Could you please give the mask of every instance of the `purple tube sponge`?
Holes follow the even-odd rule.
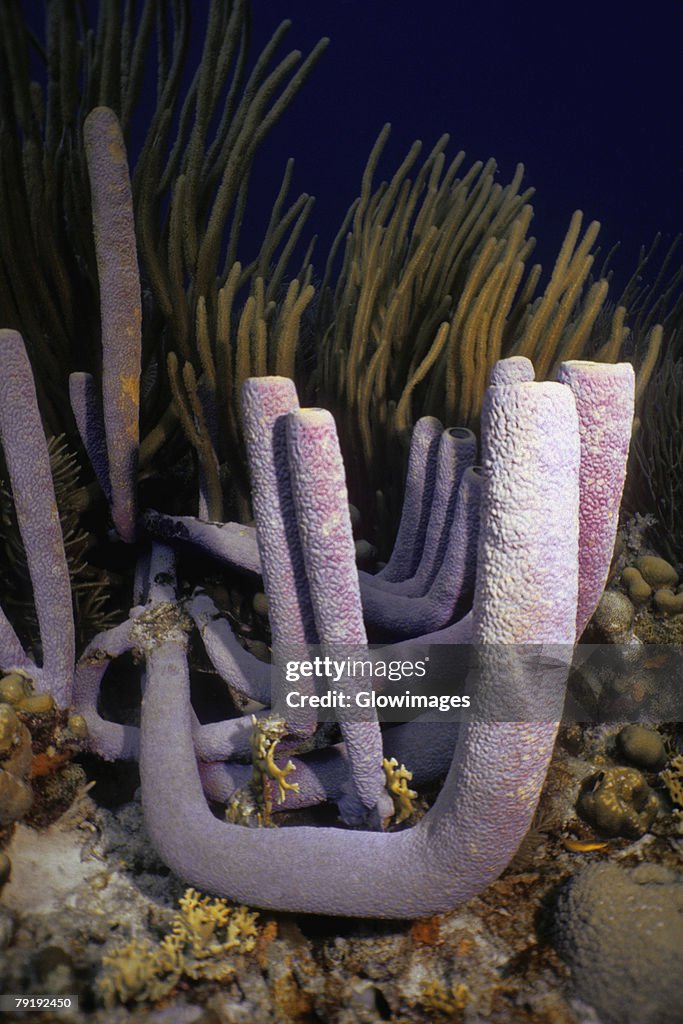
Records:
[[[149,604],[121,640],[145,654],[146,670],[139,742],[143,806],[147,830],[162,859],[188,883],[234,899],[277,909],[362,916],[405,917],[443,911],[476,894],[505,868],[530,824],[552,751],[576,629],[580,566],[580,491],[588,433],[582,432],[573,389],[561,383],[532,383],[501,363],[487,392],[482,415],[483,449],[477,577],[472,614],[444,629],[419,638],[418,644],[475,642],[480,672],[475,715],[460,723],[450,770],[436,804],[413,828],[391,833],[323,828],[252,829],[219,821],[210,811],[201,785],[213,796],[226,796],[247,782],[248,767],[233,762],[249,752],[251,725],[246,718],[200,726],[191,707],[187,658],[189,619],[177,601],[171,550],[155,544],[147,571],[150,586],[137,586]],[[364,641],[342,469],[331,419],[320,411],[299,410],[289,381],[247,381],[255,504],[261,503],[261,522],[283,558],[270,562],[272,592],[282,598],[279,630],[286,642]],[[349,730],[342,745],[294,757],[300,790],[287,792],[284,806],[292,809],[331,799],[343,807],[350,785],[364,780],[362,754]],[[411,723],[379,734],[370,722],[368,767],[372,770],[379,752],[418,759],[416,778],[444,769],[457,730],[441,730],[436,757],[432,724]],[[196,621],[211,628],[213,611],[196,596],[188,603]],[[230,646],[225,635],[215,631],[216,652]],[[271,558],[266,541],[259,535],[261,559]],[[515,697],[508,722],[503,711],[507,696]],[[284,564],[286,587],[281,589],[276,575]],[[528,721],[519,722],[518,707],[529,708]],[[375,800],[376,775],[367,776]],[[605,531],[597,508],[596,530]],[[468,470],[459,491],[474,477]],[[402,643],[389,649],[399,657]],[[472,554],[472,540],[461,549]]]
[[[42,670],[35,672],[38,688],[50,691],[58,704],[70,705],[75,654],[75,635],[69,574],[51,473],[49,455],[38,406],[34,380],[23,340],[16,331],[0,330],[0,436],[8,469],[17,518],[30,575],[42,646]],[[27,668],[27,656],[19,660],[20,645],[4,615],[0,619],[0,665],[8,667],[13,664]]]
[[[145,647],[147,670],[141,729],[142,796],[146,827],[162,859],[189,883],[248,903],[293,911],[386,917],[416,916],[446,910],[476,894],[504,868],[530,824],[552,749],[558,712],[551,724],[473,721],[462,725],[449,776],[433,808],[415,827],[393,834],[307,828],[253,830],[219,821],[208,811],[196,763],[184,633],[171,625],[165,633],[156,632]],[[577,592],[579,453],[578,422],[571,391],[558,384],[518,384],[492,388],[484,413],[484,492],[479,560],[484,568],[477,583],[474,608],[475,637],[479,643],[574,643]],[[501,694],[501,676],[493,673],[484,676],[484,700],[494,707]]]
[[[294,505],[288,460],[286,415],[300,408],[294,382],[286,377],[247,378],[242,387],[242,409],[244,433],[252,484],[252,502],[264,588],[267,596],[274,655],[286,662],[288,646],[316,643],[318,639]],[[296,735],[307,735],[315,730],[316,720],[309,710],[292,710],[287,722],[290,732]]]
[[[164,639],[158,635],[146,650],[147,674],[142,714],[140,763],[145,826],[162,860],[188,883],[254,905],[300,912],[386,917],[409,917],[444,911],[475,895],[503,869],[529,823],[547,765],[547,748],[537,749],[537,734],[533,727],[517,727],[512,748],[499,747],[500,733],[492,734],[467,747],[468,757],[460,762],[462,773],[452,772],[433,809],[414,828],[392,834],[323,828],[250,829],[220,821],[211,814],[203,793],[192,742],[192,718],[185,650],[186,638],[171,631]],[[518,801],[524,801],[525,815],[519,812]]]
[[[187,610],[199,631],[208,657],[221,678],[227,682],[241,694],[249,699],[264,704],[270,703],[272,669],[269,664],[261,661],[242,647],[226,619],[222,617],[211,598],[206,593],[196,592],[187,605]]]
[[[469,467],[463,474],[457,490],[454,510],[448,530],[447,545],[439,560],[437,573],[427,593],[423,596],[408,596],[404,593],[365,586],[363,590],[363,605],[367,620],[374,625],[382,627],[396,637],[415,637],[444,628],[466,611],[471,600],[475,583],[481,477],[475,468]]]
[[[139,387],[141,368],[141,299],[131,189],[123,136],[116,114],[107,107],[96,107],[87,117],[84,124],[84,141],[90,183],[95,244],[99,280],[102,336],[102,369],[103,413],[106,438],[113,521],[118,533],[127,542],[134,540],[136,513],[136,479],[139,442]]]
[[[431,514],[433,490],[436,478],[438,449],[443,427],[439,420],[433,417],[421,417],[413,428],[404,494],[404,501],[398,530],[391,556],[385,567],[372,579],[393,582],[410,578],[416,571],[423,552],[426,533]]]
[[[528,382],[535,380],[535,374],[533,364],[526,356],[512,356],[497,362],[492,369],[489,381],[489,385],[497,386],[503,384],[508,384]]]
[[[148,509],[143,516],[144,527],[151,536],[167,544],[181,543],[195,547],[218,561],[249,572],[261,573],[261,566],[255,529],[251,526],[230,522],[223,523],[207,522],[191,516],[171,515]]]
[[[263,581],[269,604],[269,616],[274,637],[280,642],[315,643],[317,639],[313,610],[306,580],[304,558],[299,537],[290,479],[287,450],[286,415],[300,408],[294,382],[284,377],[263,377],[246,379],[242,391],[242,408],[245,438],[252,484],[252,500]]]
[[[111,661],[134,648],[133,629],[135,621],[145,610],[141,605],[131,610],[128,620],[99,634],[87,645],[76,666],[73,691],[74,703],[85,719],[88,727],[88,742],[90,750],[107,760],[136,760],[139,753],[139,728],[110,721],[101,717],[98,708],[100,686]]]
[[[475,463],[477,446],[476,438],[470,430],[463,428],[449,428],[442,433],[438,446],[436,475],[430,502],[431,508],[421,556],[416,570],[410,578],[390,583],[381,575],[373,576],[362,574],[363,589],[372,586],[395,595],[415,597],[427,594],[442,564],[451,540],[451,529],[455,513],[459,486],[465,471]],[[374,609],[381,598],[377,597],[374,602],[366,604],[366,617],[374,624],[382,625],[386,615],[381,613],[378,621]],[[448,622],[446,617],[441,624]]]
[[[628,363],[612,364],[578,361],[561,363],[557,378],[573,392],[578,414],[581,443],[581,496],[579,518],[579,592],[576,629],[577,638],[582,634],[597,605],[605,585],[612,557],[625,478],[634,409],[635,378],[632,365]]]
[[[359,590],[353,537],[349,514],[345,472],[332,415],[323,409],[302,409],[289,414],[287,421],[288,451],[292,493],[318,638],[325,647],[339,645],[363,649],[367,641]],[[377,719],[367,722],[347,721],[342,713],[340,720],[355,789],[364,808],[375,811],[383,794],[385,799],[378,815],[378,823],[392,811],[384,786],[382,739]],[[347,680],[344,690],[352,691],[359,684]]]
[[[518,644],[550,642],[573,645],[575,636],[566,626],[577,600],[578,531],[579,515],[578,465],[579,455],[577,414],[571,390],[554,382],[524,383],[488,387],[482,411],[482,463],[484,476],[474,618],[474,643]]]
[[[428,784],[445,776],[451,764],[458,733],[457,723],[415,721],[398,725],[384,732],[384,758],[393,758],[400,764],[411,765],[411,786]],[[296,810],[326,802],[338,803],[344,799],[350,784],[350,765],[344,743],[316,751],[304,756],[288,758],[295,766],[294,778],[299,788],[286,793],[282,802],[278,804],[277,782],[266,781],[271,791],[271,802],[280,811]],[[238,789],[245,787],[250,782],[251,766],[241,764],[218,762],[202,763],[198,765],[205,794],[210,799],[220,803],[227,803]],[[285,762],[280,762],[278,767],[285,768]]]
[[[84,372],[70,373],[69,382],[70,402],[80,437],[101,489],[107,500],[111,505],[111,489],[105,427],[99,393],[93,375]]]
[[[300,409],[287,416],[287,441],[292,494],[317,633],[321,643],[363,645],[367,642],[359,593],[354,544],[349,515],[345,473],[333,418],[328,411],[321,409]]]

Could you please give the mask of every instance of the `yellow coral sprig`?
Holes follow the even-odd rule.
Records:
[[[257,792],[267,779],[271,779],[278,783],[278,803],[283,803],[288,790],[298,792],[299,786],[297,782],[291,783],[286,779],[295,769],[295,765],[290,761],[282,768],[276,764],[274,757],[276,748],[285,730],[285,723],[280,720],[266,718],[258,719],[252,715],[253,732],[251,741],[253,768],[253,782]]]
[[[395,811],[395,823],[399,824],[408,819],[414,810],[413,802],[417,797],[417,792],[408,788],[408,784],[412,779],[413,773],[406,769],[404,765],[399,765],[395,758],[388,759],[384,758],[383,767],[386,778],[386,787],[393,799]]]
[[[103,958],[104,973],[97,983],[105,1005],[112,1006],[115,1002],[142,1001],[156,1002],[172,991],[183,977],[195,980],[225,980],[234,974],[234,966],[226,954],[251,952],[254,948],[257,934],[257,915],[242,906],[230,907],[224,899],[213,899],[189,888],[179,902],[179,910],[172,919],[170,932],[164,936],[156,948],[148,938],[132,939]]]
[[[660,773],[660,778],[664,783],[671,801],[680,808],[683,808],[683,755],[677,755],[671,758],[668,768]]]

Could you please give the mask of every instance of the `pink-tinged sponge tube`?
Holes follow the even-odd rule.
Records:
[[[570,389],[574,397],[578,414],[581,448],[579,530],[579,589],[576,628],[577,639],[582,634],[595,609],[604,589],[612,557],[625,478],[634,411],[635,377],[632,365],[628,363],[610,364],[582,361],[569,361],[559,365],[558,380]]]
[[[579,508],[579,423],[572,390],[557,382],[524,382],[488,387],[482,411],[482,456],[483,476],[477,578],[474,606],[474,642],[489,644],[551,643],[573,645],[578,582]]]
[[[322,643],[363,644],[367,642],[359,591],[354,542],[349,514],[345,472],[332,415],[327,410],[308,408],[290,413],[287,418],[288,453],[292,491],[305,565],[318,635]]]
[[[252,488],[252,501],[263,580],[269,604],[269,615],[274,639],[279,642],[316,643],[317,637],[297,525],[288,464],[286,424],[286,415],[300,408],[294,382],[284,377],[247,378],[242,387],[242,415]]]
[[[287,419],[288,452],[292,491],[305,567],[319,640],[322,645],[353,645],[362,650],[366,642],[352,531],[349,515],[345,472],[333,417],[328,411],[321,409],[302,409],[290,413]],[[352,780],[363,807],[374,810],[384,795],[384,815],[391,813],[391,803],[384,788],[382,737],[377,720],[360,722],[346,721],[341,717],[341,728],[349,757]],[[349,680],[346,685],[350,691],[356,684]]]

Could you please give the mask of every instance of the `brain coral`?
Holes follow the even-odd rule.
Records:
[[[597,1009],[603,1024],[680,1024],[683,1019],[683,880],[680,875],[661,866],[643,864],[629,870],[605,863],[586,867],[573,876],[559,896],[554,923],[555,943],[560,953],[570,966],[578,995]]]

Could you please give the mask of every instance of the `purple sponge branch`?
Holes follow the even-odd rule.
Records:
[[[232,522],[220,523],[206,522],[191,516],[171,515],[149,509],[143,513],[144,528],[155,538],[167,544],[184,543],[195,546],[205,554],[219,561],[245,571],[257,573],[261,573],[261,566],[255,528]]]
[[[577,638],[582,634],[596,606],[605,586],[612,556],[626,471],[634,408],[635,378],[632,365],[628,363],[608,364],[568,360],[559,367],[558,380],[569,387],[573,393],[578,413],[581,442],[581,499],[579,525],[579,592],[577,616]]]
[[[355,561],[355,550],[349,514],[345,473],[333,417],[324,409],[303,409],[289,414],[287,425],[288,451],[292,493],[317,632],[321,645],[330,646],[341,645],[363,650],[367,643]],[[353,783],[364,808],[374,811],[383,795],[385,806],[378,819],[391,813],[391,803],[385,789],[381,732],[377,721],[347,721],[342,713],[340,717],[342,733],[347,748]],[[345,680],[344,689],[350,694],[358,684]],[[345,820],[349,820],[348,809],[341,807]]]
[[[252,484],[252,500],[263,581],[269,604],[269,615],[273,634],[280,642],[291,641],[296,643],[317,642],[313,610],[307,585],[303,553],[301,548],[291,487],[287,453],[286,414],[299,408],[296,390],[291,379],[280,377],[247,378],[242,389],[242,408],[245,438]]]
[[[374,576],[362,574],[363,589],[371,585],[396,595],[423,596],[427,593],[442,563],[450,538],[460,482],[466,469],[474,465],[477,447],[476,438],[470,430],[463,428],[450,428],[442,432],[438,447],[436,476],[431,499],[431,508],[421,558],[414,574],[409,578],[389,584],[380,575]],[[374,622],[372,615],[366,607],[367,620]]]
[[[436,475],[438,447],[443,428],[438,418],[426,416],[418,420],[413,429],[404,493],[404,501],[398,530],[391,556],[385,567],[373,578],[393,582],[410,578],[416,571],[422,554],[432,506],[432,497]]]
[[[250,756],[251,730],[250,718],[242,717],[204,724],[195,729],[194,736],[195,753],[199,760],[207,762],[229,761],[236,758],[244,758]],[[427,647],[432,644],[468,645],[472,640],[472,618],[471,613],[453,625],[410,641],[404,641],[388,646],[376,654],[398,660],[415,658],[418,647]],[[239,670],[246,672],[257,668],[257,678],[256,683],[246,679],[226,673],[226,678],[239,690],[242,683],[247,690],[258,683],[264,687],[267,681],[261,674],[264,668],[271,674],[272,669],[251,655],[246,655],[250,660]],[[208,607],[196,596],[185,606],[196,624],[200,624]],[[429,759],[432,750],[420,754],[420,760]],[[226,652],[222,652],[214,657],[221,664]],[[289,744],[284,739],[279,748],[284,752]],[[376,689],[381,689],[382,681],[375,681]],[[262,714],[271,714],[267,712],[258,712],[257,717]],[[230,643],[238,643],[234,639]]]
[[[556,737],[566,674],[560,665],[560,678],[543,680],[554,689],[539,688],[535,700],[547,702],[549,721],[536,711],[533,722],[485,721],[487,704],[493,718],[499,717],[503,694],[497,680],[505,680],[505,689],[520,687],[515,696],[523,698],[528,685],[523,673],[501,674],[496,668],[509,663],[506,644],[563,644],[572,649],[578,584],[579,437],[577,416],[570,390],[551,384],[520,383],[489,387],[482,412],[482,457],[484,476],[476,592],[473,611],[474,641],[490,658],[479,704],[479,714],[461,728],[450,774],[432,812],[437,812],[457,779],[452,814],[436,815],[434,842],[453,829],[451,849],[467,859],[471,878],[483,878],[510,857],[530,826]]]
[[[24,650],[14,629],[0,607],[0,669],[6,671],[12,668],[18,668],[29,673],[36,668]]]
[[[102,680],[112,660],[132,650],[135,644],[132,635],[134,621],[146,610],[141,605],[132,609],[126,621],[97,635],[88,645],[79,659],[74,677],[74,704],[86,720],[88,728],[88,742],[90,750],[97,753],[106,760],[136,760],[139,753],[139,727],[116,723],[102,718],[98,709],[98,702]]]
[[[384,731],[384,757],[393,758],[400,764],[411,765],[411,786],[423,785],[445,777],[451,763],[458,733],[458,723],[426,722],[417,721],[398,725]],[[299,788],[285,792],[283,803],[278,803],[277,782],[267,780],[273,806],[279,811],[290,811],[326,802],[337,803],[344,800],[351,784],[349,758],[344,743],[300,757],[294,756],[283,761],[275,761],[283,769],[288,759],[296,766],[293,776]],[[251,774],[250,766],[215,761],[198,765],[206,797],[219,803],[227,803],[237,790],[248,784]]]
[[[111,482],[109,476],[109,464],[107,452],[105,428],[98,389],[91,374],[83,372],[70,374],[69,381],[70,402],[80,437],[99,484],[108,502],[111,503]]]
[[[489,385],[497,385],[529,382],[535,380],[535,372],[532,362],[525,356],[513,356],[498,361],[492,369],[489,381]]]
[[[332,415],[325,409],[300,409],[287,416],[287,436],[291,489],[317,633],[321,643],[332,644],[365,645],[367,641],[359,593],[354,544],[349,515],[345,472]]]
[[[272,666],[253,656],[241,646],[228,621],[222,617],[215,604],[207,594],[198,591],[185,606],[200,633],[207,655],[221,678],[244,696],[263,704],[270,704]]]
[[[288,645],[316,643],[318,639],[294,505],[288,461],[286,415],[300,408],[294,382],[287,378],[272,376],[246,379],[242,388],[242,417],[252,488],[252,505],[256,526],[261,569],[268,606],[275,658],[285,662]],[[316,723],[310,711],[294,710],[288,717],[289,730],[296,735],[307,735],[314,731]]]
[[[483,486],[474,619],[474,642],[509,644],[550,642],[573,644],[574,636],[566,631],[569,612],[576,604],[576,579],[573,591],[569,581],[576,577],[578,554],[578,420],[571,390],[553,382],[508,384],[487,388],[482,413]]]
[[[69,574],[51,472],[49,454],[39,412],[34,381],[27,353],[21,336],[13,330],[0,330],[0,435],[10,479],[18,523],[32,585],[42,647],[42,670],[37,674],[39,687],[48,690],[60,705],[70,705],[75,655],[75,634]],[[7,659],[14,662],[18,653],[16,636],[3,616],[2,637],[8,650],[0,649],[0,664]]]
[[[102,718],[98,708],[101,684],[112,661],[129,651],[135,651],[139,632],[135,622],[151,609],[149,605],[132,607],[127,620],[93,638],[82,654],[76,667],[73,695],[74,703],[88,723],[88,749],[107,760],[137,760],[139,753],[139,727],[131,725],[125,725]],[[209,761],[250,756],[252,728],[249,716],[204,725],[194,724],[194,743],[197,758]],[[270,684],[270,667],[242,651],[249,659],[250,676],[243,681],[248,696],[260,684],[265,702],[266,685]],[[218,660],[222,666],[228,656],[225,651],[221,651]],[[229,650],[240,644],[232,634]],[[252,678],[254,666],[250,663],[258,665],[262,671]],[[191,610],[199,617],[196,607]]]
[[[448,530],[448,544],[440,559],[437,575],[426,595],[411,597],[402,592],[363,587],[363,606],[367,620],[399,637],[415,637],[427,631],[437,631],[462,615],[469,605],[474,589],[479,521],[479,506],[481,478],[475,468],[469,467],[464,473],[458,489],[455,508]]]
[[[123,539],[129,542],[135,537],[136,501],[135,495],[139,438],[139,387],[141,368],[141,299],[131,189],[123,136],[116,114],[107,107],[96,107],[87,117],[84,124],[84,139],[91,193],[94,233],[100,291],[100,302],[102,333],[102,374],[103,408],[111,489],[112,514],[116,530]]]

